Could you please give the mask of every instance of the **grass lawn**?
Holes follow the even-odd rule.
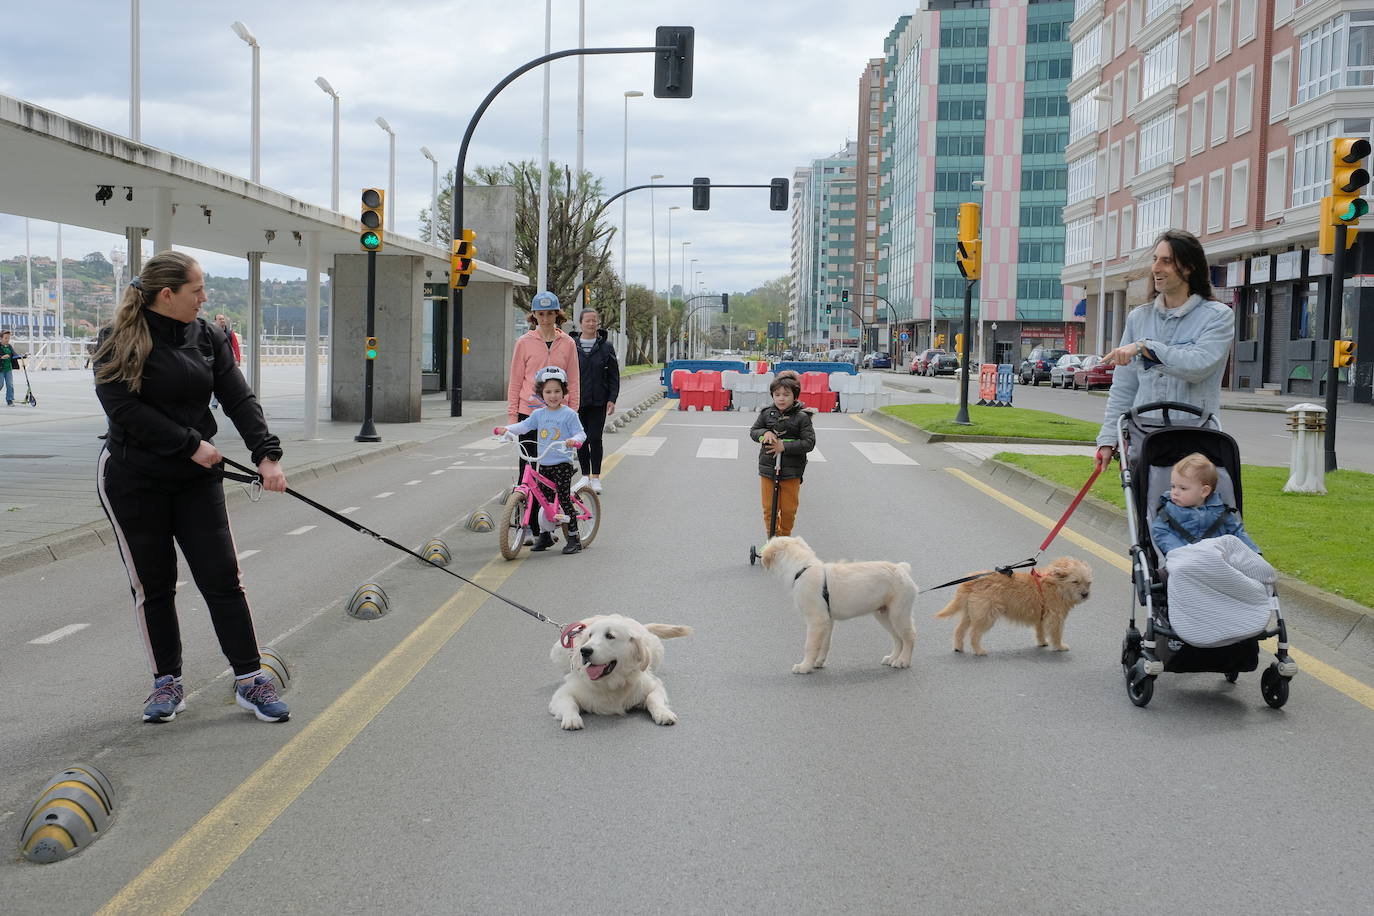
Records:
[[[968,409],[971,425],[965,426],[953,423],[958,411],[958,405],[937,404],[917,405],[885,405],[881,411],[914,424],[929,432],[937,434],[1050,439],[1089,443],[1094,441],[1102,424],[1069,418],[1049,412],[1017,408],[1002,408],[970,404]]]
[[[1326,495],[1284,493],[1282,489],[1289,476],[1288,468],[1242,465],[1242,478],[1246,529],[1275,567],[1288,575],[1368,607],[1374,607],[1374,553],[1363,539],[1374,526],[1374,475],[1342,469],[1325,475]],[[1089,456],[1039,456],[1003,452],[995,457],[1077,492],[1092,471]],[[1089,494],[1124,511],[1124,496],[1117,474],[1101,474]]]

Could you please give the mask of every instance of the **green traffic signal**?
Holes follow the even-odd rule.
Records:
[[[1335,219],[1344,222],[1354,222],[1369,213],[1369,203],[1363,198],[1353,198],[1347,202],[1347,206],[1336,212]]]
[[[378,233],[374,231],[364,231],[360,237],[360,243],[364,250],[371,251],[375,251],[381,249],[381,239]]]

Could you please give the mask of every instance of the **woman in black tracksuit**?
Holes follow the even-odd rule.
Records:
[[[180,633],[175,604],[177,564],[173,543],[177,543],[207,604],[219,642],[235,673],[237,703],[264,721],[285,721],[290,713],[261,669],[259,650],[225,506],[220,453],[211,440],[218,428],[208,405],[213,392],[251,450],[265,489],[282,492],[286,487],[279,440],[269,432],[260,406],[236,366],[230,344],[222,330],[197,316],[206,299],[203,273],[194,258],[169,250],[151,258],[125,291],[112,323],[102,329],[94,359],[96,392],[109,421],[108,437],[98,462],[97,487],[128,573],[138,622],[148,650],[155,683],[142,716],[146,722],[168,722],[185,708]]]
[[[588,486],[596,493],[602,492],[600,476],[603,456],[603,435],[605,422],[614,412],[620,384],[618,358],[605,330],[599,330],[599,316],[595,309],[586,308],[579,315],[580,335],[573,339],[577,345],[581,391],[578,414],[587,437],[577,454],[581,471]]]

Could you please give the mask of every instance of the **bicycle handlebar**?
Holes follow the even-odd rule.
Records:
[[[516,442],[523,460],[537,464],[552,452],[557,451],[570,458],[575,457],[576,451],[582,443],[578,440],[552,440],[544,450],[539,450],[535,442],[536,455],[531,457],[526,447],[530,443],[526,440],[522,441],[518,435],[507,430],[506,432],[498,435],[493,432],[499,440],[506,442]],[[575,441],[576,446],[572,445]]]

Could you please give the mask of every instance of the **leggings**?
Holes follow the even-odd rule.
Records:
[[[774,536],[790,536],[799,504],[800,478],[787,478],[779,481],[778,502],[778,512],[776,529],[772,532]],[[774,527],[769,523],[773,504],[773,478],[760,476],[762,511],[765,534]]]
[[[190,479],[173,479],[163,475],[153,476],[129,465],[106,448],[100,454],[97,478],[98,495],[112,525],[129,578],[137,622],[144,639],[154,677],[182,675],[182,650],[178,618],[175,605],[177,562],[174,543],[179,546],[197,586],[205,600],[222,650],[238,678],[260,671],[259,650],[251,614],[243,587],[221,481],[208,472]]]
[[[555,500],[565,514],[570,518],[567,527],[570,536],[576,536],[578,532],[577,517],[577,510],[573,503],[570,488],[573,471],[573,466],[570,462],[551,465],[543,465],[538,468],[539,472],[555,484],[556,492],[551,492],[549,488],[541,482],[539,486],[545,497],[551,500]]]
[[[584,443],[577,453],[580,470],[584,476],[589,474],[600,475],[604,451],[603,436],[606,417],[607,404],[580,407],[578,411],[580,421],[586,434]]]

